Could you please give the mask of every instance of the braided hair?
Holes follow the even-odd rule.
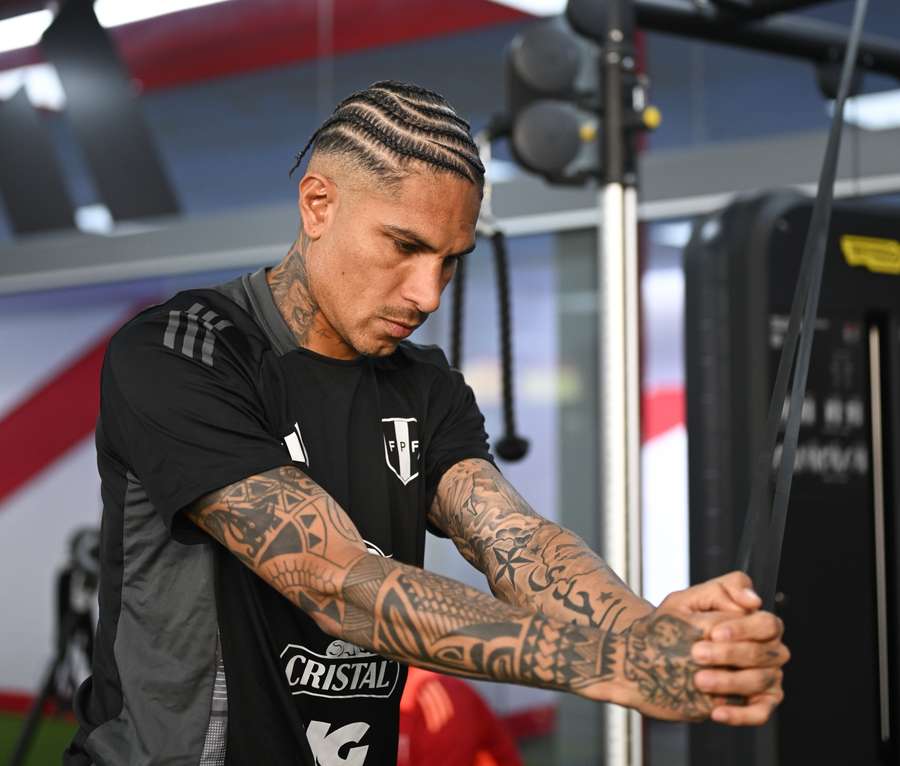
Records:
[[[308,152],[349,155],[362,167],[376,175],[384,184],[395,184],[408,174],[411,162],[424,163],[437,171],[450,173],[483,187],[485,170],[469,131],[469,124],[458,116],[445,99],[436,93],[417,86],[391,81],[381,81],[344,99],[312,136],[302,151],[298,153],[290,174],[294,172]]]

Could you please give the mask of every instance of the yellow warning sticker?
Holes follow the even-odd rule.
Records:
[[[881,274],[900,275],[900,242],[890,239],[850,235],[845,235],[840,238],[840,245],[845,261],[851,266],[861,266],[873,272]]]

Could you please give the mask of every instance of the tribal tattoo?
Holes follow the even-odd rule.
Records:
[[[614,618],[596,617],[564,605],[568,600],[580,607],[580,592],[560,583],[567,575],[534,567],[522,577],[517,559],[542,560],[531,541],[520,551],[504,546],[505,559],[494,568],[494,582],[520,583],[535,579],[554,601],[582,618],[586,624],[573,624],[532,608],[505,603],[466,585],[400,562],[371,554],[346,513],[321,487],[292,465],[275,469],[225,487],[197,501],[188,511],[189,517],[277,590],[312,617],[324,631],[394,659],[453,674],[572,691],[594,699],[613,699],[662,708],[667,715],[695,716],[703,709],[704,698],[693,687],[690,648],[697,632],[686,622],[671,616],[645,618],[619,633]],[[565,562],[573,543],[558,542],[553,553]],[[625,678],[631,691],[624,697]],[[607,602],[624,597],[615,593]]]
[[[356,558],[366,545],[352,523],[337,503],[316,483],[295,467],[283,467],[253,476],[212,493],[195,502],[188,513],[193,521],[224,545],[246,565],[314,618],[320,614],[334,620],[340,619],[338,570]]]
[[[446,473],[441,481],[430,514],[431,521],[450,536],[464,557],[485,574],[494,594],[509,603],[538,610],[557,619],[579,625],[621,631],[637,618],[648,613],[653,607],[632,593],[607,565],[575,534],[539,516],[489,462],[475,459],[460,462]]]
[[[530,611],[506,605],[475,589],[426,571],[366,552],[364,542],[345,513],[325,491],[295,467],[283,467],[246,479],[196,501],[189,513],[192,519],[280,592],[315,619],[325,630],[394,658],[470,676],[575,690],[611,678],[618,641],[613,635],[559,623]]]
[[[484,593],[444,577],[383,558],[365,556],[350,569],[343,586],[347,610],[344,627],[347,638],[387,656],[459,675],[576,691],[613,679],[618,638],[612,633],[587,630],[501,603]]]

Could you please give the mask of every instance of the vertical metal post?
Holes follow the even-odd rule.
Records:
[[[632,145],[625,123],[626,90],[622,71],[633,69],[633,7],[630,0],[607,0],[608,24],[603,56],[602,75],[604,97],[602,130],[604,187],[600,195],[602,233],[598,253],[598,339],[599,423],[598,434],[601,529],[601,555],[637,594],[641,593],[640,403],[639,286],[637,203]],[[642,718],[635,712],[608,705],[603,712],[603,732],[604,766],[642,766]]]

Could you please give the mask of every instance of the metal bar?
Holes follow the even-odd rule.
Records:
[[[598,257],[598,413],[599,506],[601,515],[600,553],[612,569],[629,582],[628,565],[629,561],[627,517],[628,497],[628,453],[627,434],[628,402],[626,380],[626,337],[624,228],[625,189],[621,183],[609,183],[600,194],[603,220]],[[632,766],[627,710],[611,705],[602,709],[604,765],[609,766]]]
[[[887,743],[890,739],[890,696],[888,642],[887,576],[886,571],[885,514],[883,435],[882,387],[880,358],[881,352],[880,329],[874,325],[869,328],[869,359],[870,407],[872,450],[872,464],[876,593],[877,645],[880,727],[881,741]]]
[[[705,4],[696,4],[688,0],[635,0],[636,21],[640,27],[668,34],[704,40],[723,45],[731,45],[821,63],[834,63],[845,49],[847,41],[847,31],[844,27],[806,17],[778,16],[754,22],[744,22],[736,15]],[[865,37],[860,42],[857,65],[860,69],[900,77],[900,48],[894,40],[880,37]]]
[[[624,191],[623,222],[625,342],[626,432],[627,477],[626,522],[627,566],[625,572],[629,586],[636,594],[642,595],[642,530],[641,462],[640,301],[639,237],[638,222],[638,196],[635,186],[626,186]],[[628,712],[628,727],[631,761],[631,766],[640,766],[643,762],[643,718],[634,710]]]
[[[605,185],[601,197],[602,233],[598,255],[598,392],[601,530],[601,554],[638,595],[641,591],[640,484],[640,418],[637,197],[634,185],[634,153],[625,118],[626,74],[634,69],[634,0],[607,0],[601,73],[604,94],[602,171]],[[604,766],[640,766],[642,762],[642,719],[636,712],[615,706],[606,706],[602,711]]]
[[[727,9],[732,9],[740,14],[740,17],[745,19],[766,17],[776,14],[789,12],[808,6],[821,4],[822,0],[712,0],[717,6]]]

